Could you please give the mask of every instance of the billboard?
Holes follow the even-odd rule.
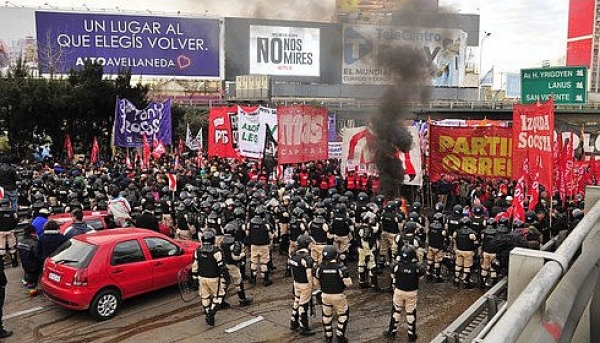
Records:
[[[467,34],[463,31],[458,29],[440,29],[384,26],[346,25],[344,29],[342,83],[358,85],[368,84],[373,85],[389,85],[393,83],[389,71],[377,63],[379,52],[390,46],[407,45],[411,46],[422,51],[436,71],[432,84],[439,87],[461,87],[464,83]]]
[[[596,0],[569,0],[568,34],[567,39],[575,38],[583,36],[592,35],[594,28],[594,17],[596,5]]]
[[[336,10],[339,12],[383,12],[400,11],[404,9],[415,10],[437,10],[438,6],[438,0],[336,0]]]
[[[221,22],[217,19],[116,15],[93,13],[47,12],[37,11],[36,16],[36,26],[40,69],[43,74],[55,73],[60,74],[68,73],[69,69],[83,66],[86,60],[99,63],[104,66],[105,72],[115,74],[121,69],[130,67],[133,75],[176,77],[189,77],[218,78],[222,77],[220,31]]]
[[[250,74],[297,76],[305,76],[320,77],[320,28],[294,27],[266,26],[250,25]]]

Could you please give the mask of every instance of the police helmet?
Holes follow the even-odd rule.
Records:
[[[361,202],[366,202],[368,199],[368,195],[364,192],[360,192],[357,197],[357,201],[363,203]]]
[[[433,215],[433,221],[435,222],[439,222],[441,223],[444,217],[444,215],[442,213],[438,212]]]
[[[338,251],[336,247],[332,245],[328,245],[324,247],[322,253],[322,257],[324,261],[330,261],[335,260],[338,256]]]
[[[305,212],[303,208],[299,207],[295,207],[293,211],[292,212],[295,217],[301,217]]]
[[[487,226],[495,227],[497,224],[497,220],[495,218],[491,218],[487,220]]]
[[[396,209],[396,207],[394,203],[388,203],[387,205],[386,203],[385,210],[387,212],[394,212]]]
[[[584,215],[584,213],[581,209],[577,208],[575,208],[572,212],[573,219],[582,219]]]
[[[318,208],[315,213],[316,213],[316,216],[320,217],[324,217],[326,214],[327,213],[325,209],[321,208]]]
[[[514,221],[513,219],[513,227],[516,228],[520,228],[524,227],[525,223],[519,219],[515,219]]]
[[[351,191],[346,191],[344,194],[344,196],[348,198],[350,200],[352,200],[354,197],[354,193]]]
[[[527,211],[525,215],[525,219],[526,223],[530,224],[535,222],[536,220],[536,215],[534,211]]]
[[[231,222],[225,225],[223,230],[224,234],[229,235],[234,235],[236,231],[237,228],[235,224]]]
[[[375,198],[375,202],[380,205],[382,205],[385,200],[385,196],[383,195],[377,195]]]
[[[422,206],[420,202],[414,202],[412,206],[412,210],[416,212],[419,212],[420,211]]]
[[[221,211],[221,204],[219,203],[214,203],[211,208],[211,211],[216,212],[217,212],[217,213]]]
[[[239,219],[243,219],[245,216],[245,212],[243,208],[239,207],[238,207],[234,209],[233,214],[235,218]]]
[[[475,206],[473,209],[473,214],[479,216],[483,215],[484,213],[484,208],[481,206]]]
[[[443,212],[444,208],[444,207],[443,203],[439,202],[435,204],[435,211],[437,212],[441,212],[439,213]]]
[[[414,246],[410,245],[405,245],[401,248],[400,255],[400,261],[404,262],[405,263],[409,263],[415,261],[417,257],[416,250]]]
[[[414,212],[409,213],[408,217],[409,221],[413,222],[417,222],[420,218],[420,215],[416,212],[412,211]]]
[[[456,215],[461,215],[462,217],[463,211],[463,207],[460,205],[455,205],[453,208],[453,214]]]
[[[417,227],[417,223],[413,222],[407,222],[404,226],[404,232],[407,234],[414,234],[416,231]]]
[[[464,217],[459,220],[459,221],[461,225],[465,226],[469,226],[471,223],[471,222],[470,218],[466,217]]]
[[[331,197],[336,194],[337,194],[337,189],[335,188],[329,188],[327,192],[328,196]]]
[[[442,229],[443,227],[442,223],[440,222],[432,222],[430,225],[431,228],[436,229]]]
[[[213,232],[214,231],[208,230],[204,232],[201,239],[203,244],[211,244],[211,245],[215,243],[215,233]]]
[[[313,238],[309,235],[303,234],[304,235],[300,235],[297,239],[297,244],[299,248],[300,249],[304,249],[310,247],[308,246],[314,242]]]
[[[261,216],[261,217],[265,215],[266,211],[264,207],[265,206],[257,206],[255,209],[255,215]]]

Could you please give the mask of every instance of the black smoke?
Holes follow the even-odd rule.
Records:
[[[388,88],[381,99],[379,108],[370,118],[370,129],[377,138],[370,141],[370,147],[380,175],[381,183],[381,192],[389,198],[400,194],[400,185],[404,182],[405,169],[398,157],[399,153],[409,152],[413,141],[412,136],[405,127],[404,122],[410,119],[411,113],[406,104],[411,102],[418,101],[424,104],[429,99],[432,76],[432,66],[428,61],[423,51],[405,45],[399,46],[389,46],[380,50],[379,56],[379,63],[393,77],[394,85]]]

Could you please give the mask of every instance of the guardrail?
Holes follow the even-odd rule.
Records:
[[[507,310],[507,301],[508,279],[506,276],[476,301],[460,316],[432,341],[432,343],[480,342],[482,335],[486,335]],[[541,251],[554,251],[558,245],[564,238],[562,233],[551,239],[541,247]]]

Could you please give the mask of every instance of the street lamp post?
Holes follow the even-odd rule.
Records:
[[[481,100],[481,85],[483,73],[482,64],[483,49],[483,45],[487,37],[488,38],[491,34],[491,32],[484,32],[484,36],[481,41],[480,43],[479,50],[479,70],[480,68],[479,72],[478,93],[478,102],[482,101]]]

